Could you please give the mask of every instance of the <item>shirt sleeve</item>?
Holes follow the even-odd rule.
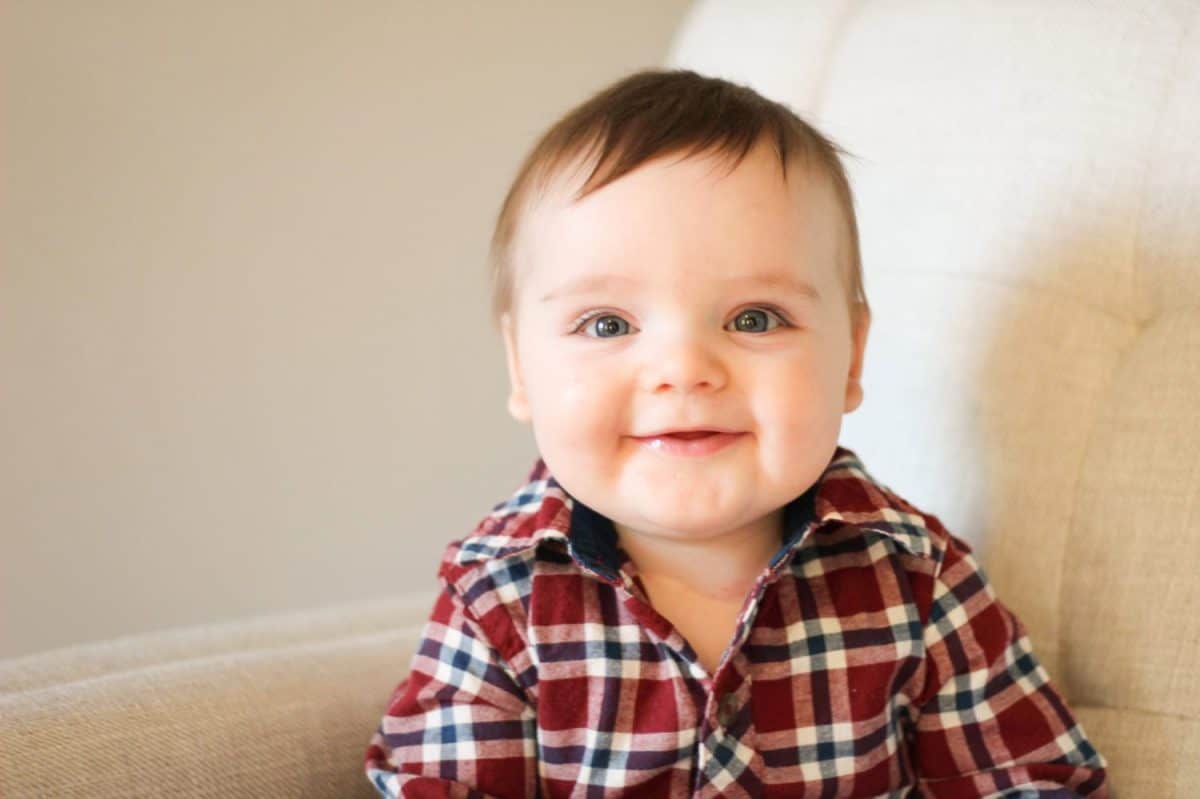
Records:
[[[452,587],[445,584],[431,612],[407,677],[394,689],[386,711],[367,748],[365,766],[367,778],[382,796],[397,798],[465,797],[472,799],[535,797],[537,776],[535,712],[511,669],[485,635],[482,627]]]
[[[1022,623],[998,599],[967,545],[951,537],[939,577],[934,581],[931,611],[925,630],[927,679],[915,720],[915,749],[922,796],[939,798],[986,797],[1108,797],[1106,763],[1090,742],[1034,654]]]

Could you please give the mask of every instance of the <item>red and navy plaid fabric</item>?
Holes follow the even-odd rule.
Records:
[[[707,674],[690,645],[650,604],[609,520],[569,495],[539,458],[524,484],[480,522],[471,535],[448,545],[440,570],[442,587],[406,679],[398,684],[366,752],[366,777],[388,797],[836,797],[895,796],[961,797],[1107,796],[1105,765],[1036,659],[1022,625],[997,599],[966,544],[952,536],[934,515],[922,512],[872,478],[853,451],[839,446],[818,483],[786,506],[780,548],[746,599],[731,643],[714,675]]]

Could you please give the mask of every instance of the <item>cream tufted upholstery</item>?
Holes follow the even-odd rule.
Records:
[[[875,475],[976,545],[1001,596],[1026,622],[1037,650],[1110,764],[1118,794],[1133,797],[1196,796],[1200,786],[1200,267],[1200,3],[1170,0],[1148,4],[1085,1],[744,3],[730,0],[695,4],[676,41],[668,63],[747,84],[791,107],[857,156],[847,159],[858,205],[867,294],[875,312],[865,365],[863,406],[845,419],[842,441],[857,451]]]
[[[859,157],[848,160],[859,204],[868,295],[876,312],[867,353],[865,404],[846,419],[843,437],[877,476],[978,546],[1001,595],[1025,620],[1044,661],[1107,758],[1121,797],[1193,797],[1200,782],[1200,408],[1200,123],[1200,6],[1195,2],[1009,1],[744,2],[698,3],[681,31],[669,63],[745,82],[792,105]],[[408,661],[429,599],[418,597],[124,639],[0,663],[0,796],[373,796],[359,764],[384,699]]]

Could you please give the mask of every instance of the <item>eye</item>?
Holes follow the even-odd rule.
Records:
[[[792,327],[791,323],[778,311],[770,307],[748,308],[737,315],[733,323],[737,328],[737,332],[766,332],[777,327]],[[597,335],[587,337],[607,339],[617,337],[621,332],[621,325],[629,327],[628,322],[618,315],[599,311],[586,314],[575,321],[572,326],[572,334],[577,334],[587,325],[589,330],[594,329],[600,331]],[[603,324],[593,327],[588,324],[594,320],[600,320]],[[772,315],[778,321],[774,328],[769,325]],[[757,321],[761,315],[763,322]]]
[[[588,323],[594,320],[600,320],[604,323],[597,326],[600,330],[610,333],[619,333],[620,324],[628,325],[627,321],[616,315],[602,312],[592,312],[581,317],[574,323],[572,333],[577,333],[586,326],[591,327]],[[613,338],[615,335],[603,335],[589,336],[589,337],[604,338]]]
[[[749,308],[738,314],[733,323],[739,332],[764,332],[775,328],[768,327],[769,318],[768,314],[775,317],[780,322],[775,327],[791,327],[790,323],[776,310],[769,308]],[[758,319],[760,314],[764,320],[760,326]]]

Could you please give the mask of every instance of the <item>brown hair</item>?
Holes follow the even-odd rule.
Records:
[[[498,328],[502,316],[512,311],[515,288],[515,245],[522,216],[532,207],[570,162],[593,163],[592,170],[571,200],[576,202],[656,157],[687,149],[688,156],[712,150],[721,155],[734,155],[732,170],[764,135],[775,145],[785,182],[790,159],[800,157],[830,179],[845,222],[841,270],[852,322],[870,309],[864,292],[858,235],[852,191],[838,154],[853,155],[816,130],[783,104],[767,99],[748,87],[688,70],[655,70],[638,71],[604,88],[560,118],[526,155],[500,209],[491,242],[489,265],[492,282],[492,321]]]

